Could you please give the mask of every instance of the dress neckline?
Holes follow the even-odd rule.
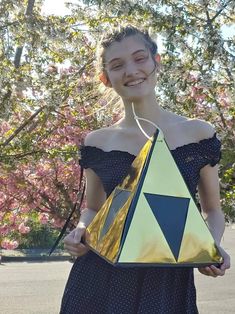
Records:
[[[170,149],[170,151],[174,153],[181,150],[182,149],[186,147],[190,147],[204,144],[216,138],[219,141],[216,136],[218,134],[214,133],[215,134],[211,137],[204,139],[203,139],[198,142],[193,142],[179,146],[173,149]],[[85,145],[81,145],[81,147],[87,148],[96,149],[102,152],[103,153],[107,154],[120,153],[126,154],[133,157],[134,157],[138,156],[127,151],[119,150],[115,150],[115,149],[108,151],[106,151],[101,148],[95,146]]]

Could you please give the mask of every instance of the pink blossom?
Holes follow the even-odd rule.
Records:
[[[21,223],[18,227],[19,232],[22,234],[26,234],[30,232],[30,227],[24,225],[24,223]]]
[[[52,220],[52,226],[56,228],[62,228],[64,225],[65,221],[64,220],[58,219],[57,220],[56,218]]]
[[[46,72],[48,74],[57,74],[58,72],[58,67],[55,65],[54,64],[50,64],[47,69]]]
[[[1,247],[8,250],[12,250],[17,248],[19,244],[18,242],[14,240],[4,239],[3,239],[1,243]]]
[[[0,126],[0,135],[4,135],[5,133],[11,129],[11,128],[8,122],[4,121],[3,121]]]
[[[30,210],[30,208],[26,207],[21,207],[20,210],[21,213],[28,213]]]
[[[192,88],[191,95],[189,95],[197,101],[203,101],[206,97],[205,93],[204,92],[203,87],[200,86],[196,87],[198,86],[193,86]]]
[[[15,223],[17,219],[17,215],[14,213],[13,212],[9,218],[9,220],[13,225]]]
[[[5,224],[2,226],[0,226],[0,235],[4,236],[8,235],[10,231],[9,227]]]
[[[38,217],[39,220],[41,224],[47,224],[49,219],[49,215],[46,213],[40,213]]]
[[[14,240],[16,241],[11,241],[11,249],[16,249],[19,245],[18,241]]]

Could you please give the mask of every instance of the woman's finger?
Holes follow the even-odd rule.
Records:
[[[76,249],[70,249],[69,248],[68,253],[73,256],[78,256],[76,257],[84,255],[86,252],[87,254],[88,249],[86,248],[82,249],[79,250],[79,251]]]
[[[69,234],[63,239],[63,243],[65,244],[69,244],[74,242],[74,235],[75,234],[71,233]]]
[[[207,276],[216,277],[216,276],[212,270],[211,271],[210,267],[204,267],[197,269],[203,274]]]
[[[213,265],[210,267],[210,268],[214,275],[217,276],[223,276],[225,274],[225,270],[221,270],[221,269]]]
[[[71,244],[67,244],[69,245],[65,245],[64,247],[69,253],[70,254],[74,256],[81,256],[85,254],[85,253],[89,251],[89,249],[85,246],[82,244],[75,244],[77,245]]]

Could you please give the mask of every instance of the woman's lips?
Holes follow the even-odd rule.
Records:
[[[135,79],[137,80],[133,80],[128,82],[124,84],[125,86],[130,87],[138,85],[145,81],[145,79]]]

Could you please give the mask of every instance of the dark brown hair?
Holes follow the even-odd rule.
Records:
[[[157,53],[157,45],[151,38],[146,30],[144,31],[130,25],[129,26],[123,27],[122,27],[118,30],[114,32],[108,33],[102,40],[100,44],[99,54],[98,57],[99,67],[99,71],[101,72],[105,71],[104,66],[105,65],[104,58],[105,50],[109,47],[115,42],[120,42],[125,38],[131,36],[139,36],[139,37],[144,43],[149,50],[151,54],[154,61],[155,63],[155,57]]]

